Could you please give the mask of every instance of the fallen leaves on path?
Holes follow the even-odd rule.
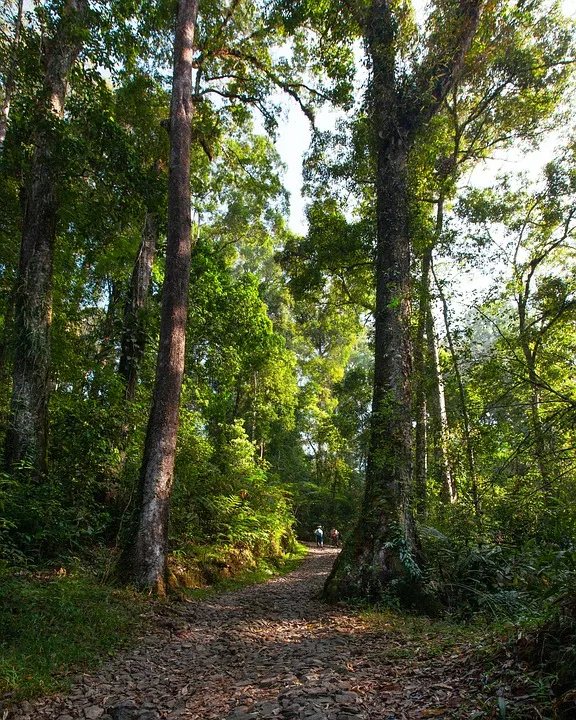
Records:
[[[323,550],[311,549],[309,558],[291,575],[206,600],[183,603],[172,618],[159,618],[157,632],[143,639],[141,646],[110,662],[97,673],[80,678],[68,694],[13,707],[7,720],[137,720],[244,720],[248,718],[327,720],[415,720],[419,718],[443,718],[498,717],[486,710],[483,672],[471,663],[469,648],[465,644],[439,652],[438,646],[396,628],[392,616],[377,623],[344,607],[328,607],[316,598],[338,551],[327,548]],[[497,701],[490,703],[495,712]]]

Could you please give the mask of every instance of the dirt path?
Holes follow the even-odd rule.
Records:
[[[185,604],[180,620],[171,621],[137,648],[104,666],[97,674],[82,677],[68,695],[21,705],[8,716],[9,720],[71,719],[133,720],[183,719],[221,720],[306,718],[310,720],[339,720],[471,717],[464,709],[475,677],[463,678],[453,658],[434,663],[414,657],[399,666],[386,658],[386,632],[376,632],[347,609],[323,606],[316,597],[335,558],[335,549],[311,549],[309,558],[293,574],[215,598]],[[458,675],[454,685],[445,678]]]

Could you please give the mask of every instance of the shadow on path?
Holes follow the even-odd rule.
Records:
[[[310,545],[308,558],[292,574],[205,600],[182,603],[179,607],[180,621],[145,638],[142,645],[107,664],[98,673],[82,677],[67,695],[19,705],[8,716],[8,720],[33,720],[49,718],[60,720],[146,720],[173,719],[223,720],[260,719],[359,720],[378,717],[387,720],[430,717],[417,696],[402,701],[404,709],[391,702],[388,686],[397,684],[382,649],[383,639],[369,629],[369,624],[348,609],[326,606],[317,598],[338,552],[335,548],[317,549]],[[453,703],[433,717],[457,717]],[[403,699],[410,684],[397,688]]]

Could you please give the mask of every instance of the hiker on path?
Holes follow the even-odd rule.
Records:
[[[331,545],[335,547],[339,547],[340,543],[340,535],[339,531],[335,528],[332,528],[330,532],[331,544]]]
[[[316,543],[317,547],[323,547],[323,531],[321,526],[318,526],[316,530],[315,531]]]

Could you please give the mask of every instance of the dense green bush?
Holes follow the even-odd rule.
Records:
[[[521,618],[531,614],[542,618],[551,612],[559,599],[573,592],[576,574],[576,553],[571,545],[563,547],[530,540],[521,545],[480,541],[476,538],[450,537],[430,527],[423,527],[422,532],[426,555],[430,564],[428,571],[431,583],[449,612],[463,617],[478,613],[494,617]]]
[[[241,421],[237,421],[221,433],[221,446],[217,449],[193,432],[185,435],[178,458],[171,516],[171,543],[173,550],[195,543],[203,546],[213,544],[223,547],[247,549],[256,557],[275,557],[292,542],[294,518],[289,497],[285,489],[270,480],[266,463],[256,460],[253,445],[247,436]]]

